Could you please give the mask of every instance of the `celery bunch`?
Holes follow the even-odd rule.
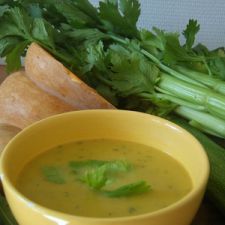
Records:
[[[190,20],[183,34],[186,39],[185,45],[180,45],[178,33],[169,33],[153,27],[152,32],[144,29],[138,29],[136,25],[140,14],[140,3],[136,0],[108,0],[99,2],[99,6],[95,7],[87,0],[67,0],[63,1],[53,0],[42,1],[38,0],[20,0],[16,1],[10,0],[1,0],[0,5],[0,57],[6,57],[8,73],[17,70],[21,67],[20,57],[25,55],[29,43],[36,42],[47,50],[118,108],[141,111],[169,118],[170,113],[175,113],[187,119],[191,125],[204,132],[220,137],[225,138],[225,56],[224,49],[220,48],[210,51],[202,43],[194,47],[195,36],[200,28],[196,20]]]

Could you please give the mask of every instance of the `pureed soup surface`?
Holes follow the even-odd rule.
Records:
[[[165,153],[147,146],[138,143],[115,140],[100,139],[96,140],[88,140],[71,143],[56,147],[38,156],[28,163],[21,172],[16,184],[18,189],[28,198],[42,205],[58,211],[80,216],[97,217],[118,217],[141,214],[151,212],[165,207],[177,201],[187,194],[192,189],[192,182],[186,170],[174,159]],[[76,172],[71,170],[70,165],[72,161],[84,162],[87,160],[105,160],[109,161],[116,160],[124,160],[133,166],[126,172],[121,172],[116,175],[108,182],[104,188],[110,189],[114,189],[121,186],[143,180],[151,186],[150,190],[144,193],[131,196],[119,197],[108,197],[101,192],[95,191],[82,182],[77,176]]]

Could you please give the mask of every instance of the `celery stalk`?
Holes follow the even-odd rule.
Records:
[[[161,89],[166,91],[179,98],[187,101],[194,104],[200,105],[205,107],[206,111],[217,117],[219,117],[223,119],[225,119],[225,96],[222,95],[215,92],[214,91],[207,88],[199,87],[193,84],[190,84],[184,81],[177,79],[166,74],[163,74],[160,81],[158,85]]]
[[[179,66],[175,66],[175,69],[185,75],[194,80],[198,81],[207,86],[220,93],[225,94],[225,82],[220,79],[215,78],[208,75],[207,74],[195,71],[194,71],[190,69]]]
[[[207,113],[194,110],[190,108],[183,106],[181,106],[176,108],[175,112],[179,115],[187,119],[196,121],[198,124],[198,126],[202,125],[202,130],[207,130],[208,128],[210,132],[214,132],[215,134],[219,134],[216,136],[225,137],[225,121],[219,118],[213,116]]]
[[[154,56],[145,50],[143,48],[141,51],[146,57],[150,59],[161,69],[174,77],[178,78],[189,83],[194,84],[197,86],[204,87],[206,86],[204,85],[198,81],[188,77],[179,72],[176,71],[160,62],[160,60],[159,60]]]

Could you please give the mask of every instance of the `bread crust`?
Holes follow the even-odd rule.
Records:
[[[33,43],[29,48],[25,60],[25,70],[27,75],[38,87],[47,92],[74,106],[75,108],[84,109],[102,109],[100,108],[108,109],[116,108],[101,96],[93,89],[86,84],[74,74],[66,68],[63,64],[58,61],[53,57],[45,50],[35,43]]]
[[[10,124],[0,124],[0,155],[4,148],[7,144],[17,133],[21,131],[21,129],[17,127],[9,125]]]
[[[31,124],[46,117],[57,114],[70,111],[77,110],[74,106],[70,105],[56,97],[51,95],[37,87],[30,79],[26,76],[24,71],[19,71],[8,76],[0,86],[0,123],[8,124],[22,129]]]

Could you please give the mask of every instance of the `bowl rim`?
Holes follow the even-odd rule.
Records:
[[[197,196],[203,191],[205,190],[207,182],[209,177],[210,167],[208,157],[203,147],[199,141],[190,133],[183,128],[176,124],[166,119],[153,115],[141,112],[126,110],[104,109],[88,109],[86,110],[74,111],[62,113],[48,117],[33,123],[25,128],[13,137],[5,147],[0,157],[0,180],[2,180],[3,186],[3,191],[6,185],[9,191],[15,195],[22,201],[30,207],[39,213],[44,215],[46,217],[61,218],[59,219],[65,221],[73,218],[77,220],[90,221],[104,221],[102,222],[120,221],[137,220],[146,218],[159,216],[167,212],[172,211],[188,203],[192,199]],[[40,124],[45,123],[49,121],[59,119],[67,116],[73,114],[78,114],[107,113],[125,113],[134,114],[134,116],[142,116],[147,117],[154,121],[165,125],[170,127],[170,128],[178,130],[186,136],[191,140],[193,144],[197,145],[200,152],[201,152],[201,156],[205,166],[201,182],[196,187],[191,189],[187,194],[177,201],[163,208],[156,210],[152,212],[135,215],[131,216],[111,217],[91,217],[79,216],[63,212],[46,207],[31,200],[21,193],[4,173],[4,169],[5,165],[4,158],[6,157],[7,153],[6,149],[10,148],[13,142],[20,137],[24,133],[28,132],[33,129]],[[7,199],[7,193],[6,196]]]

